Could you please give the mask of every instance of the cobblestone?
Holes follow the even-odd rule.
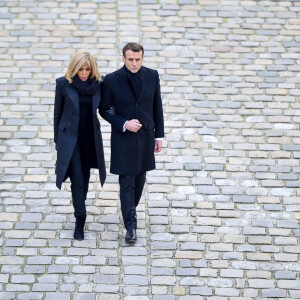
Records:
[[[1,64],[0,93],[0,247],[0,299],[124,300],[281,299],[299,299],[300,206],[299,189],[300,184],[299,91],[299,1],[177,0],[151,0],[131,1],[107,0],[22,1],[14,0],[0,2],[0,60]],[[88,216],[85,241],[73,241],[74,220],[69,180],[60,192],[55,186],[54,162],[56,158],[53,141],[53,111],[55,78],[62,76],[72,55],[79,50],[87,49],[97,57],[101,74],[105,75],[122,66],[120,49],[128,41],[140,41],[145,47],[145,65],[159,71],[165,116],[164,150],[156,156],[157,169],[148,173],[146,186],[138,212],[138,243],[129,247],[125,242],[119,201],[117,176],[108,173],[107,183],[101,189],[97,172],[93,169],[87,203]],[[100,119],[104,140],[106,163],[109,171],[110,126]]]

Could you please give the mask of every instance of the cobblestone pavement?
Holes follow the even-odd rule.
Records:
[[[153,0],[127,1],[105,0],[0,0],[0,171],[0,299],[92,300],[189,300],[296,299],[300,298],[299,228],[300,210],[300,129],[300,1],[186,0]],[[100,188],[98,175],[93,171],[87,203],[88,216],[85,241],[79,242],[72,239],[74,222],[69,183],[64,184],[62,192],[55,187],[53,134],[52,130],[55,78],[62,76],[71,57],[78,50],[87,49],[97,57],[101,73],[106,74],[122,66],[120,48],[128,41],[140,41],[145,47],[145,65],[160,72],[165,115],[166,134],[163,153],[157,156],[157,169],[148,173],[147,184],[138,213],[138,243],[134,246],[126,246],[119,204],[117,177],[110,174],[104,188]],[[101,119],[108,169],[110,127]]]

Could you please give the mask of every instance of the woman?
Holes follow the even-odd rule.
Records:
[[[91,168],[98,168],[100,177],[101,185],[103,186],[106,176],[102,138],[99,121],[97,117],[97,109],[99,108],[101,97],[101,76],[99,72],[96,60],[89,52],[84,51],[75,54],[71,60],[66,73],[63,77],[56,79],[56,87],[54,111],[54,140],[57,152],[56,177],[56,186],[60,189],[63,182],[69,177],[71,182],[72,199],[74,208],[74,214],[76,221],[74,235],[74,239],[79,240],[84,240],[84,228],[86,217],[86,211],[85,202],[88,189]]]

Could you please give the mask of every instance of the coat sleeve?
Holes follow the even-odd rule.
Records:
[[[63,110],[63,103],[62,88],[57,79],[56,81],[55,102],[54,105],[54,142],[57,144],[58,130],[58,126]],[[56,150],[57,149],[57,145],[56,146]]]
[[[156,70],[157,75],[157,79],[155,92],[153,104],[153,110],[155,126],[155,138],[163,138],[164,136],[164,122],[163,111],[161,95],[160,88],[160,82],[158,73]]]
[[[101,95],[101,103],[99,109],[100,114],[103,118],[104,119],[110,123],[114,129],[120,132],[123,132],[123,126],[127,120],[127,119],[117,114],[116,108],[113,103],[113,95],[110,83],[110,78],[107,77],[109,76],[105,76],[105,78],[102,84]]]

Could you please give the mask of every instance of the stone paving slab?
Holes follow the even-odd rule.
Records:
[[[202,300],[300,299],[299,260],[300,174],[300,101],[300,1],[200,0],[55,0],[0,0],[0,273],[0,299],[79,300]],[[55,186],[54,162],[56,157],[53,142],[53,113],[55,78],[62,76],[72,55],[79,50],[87,49],[97,57],[100,71],[104,75],[122,66],[121,49],[129,41],[141,42],[145,48],[145,66],[159,70],[164,105],[166,132],[163,152],[157,156],[157,169],[148,173],[145,191],[138,209],[138,243],[134,246],[126,246],[120,210],[117,176],[109,174],[105,186],[101,188],[97,174],[93,170],[87,202],[86,240],[79,242],[72,239],[74,221],[69,182],[59,191]],[[110,126],[101,119],[107,166],[109,171],[110,142]]]

